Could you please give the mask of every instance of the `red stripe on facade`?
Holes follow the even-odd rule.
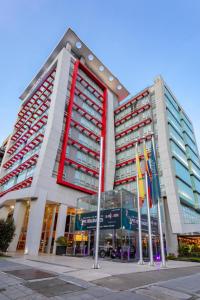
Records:
[[[117,139],[120,138],[125,135],[130,133],[136,129],[148,124],[151,123],[152,119],[150,118],[148,118],[144,120],[136,124],[135,124],[119,133],[115,135],[116,140]]]
[[[127,149],[132,147],[134,144],[139,143],[140,143],[144,140],[151,140],[152,136],[152,134],[150,134],[146,136],[133,141],[117,148],[116,150],[116,154],[117,153],[127,150]]]
[[[117,114],[121,111],[125,109],[135,102],[141,99],[149,94],[149,92],[150,91],[146,90],[144,91],[138,95],[131,99],[127,102],[118,107],[114,112],[116,114]]]
[[[90,173],[94,176],[98,176],[98,172],[94,170],[81,165],[75,162],[66,157],[67,150],[67,146],[74,142],[71,136],[69,136],[69,131],[72,125],[82,132],[87,136],[99,142],[100,140],[100,136],[104,136],[103,153],[103,159],[102,182],[102,191],[104,191],[104,175],[105,153],[105,148],[106,126],[106,111],[107,95],[107,91],[106,87],[86,66],[82,64],[77,60],[74,65],[74,70],[73,72],[70,93],[68,108],[66,115],[66,123],[62,148],[58,171],[57,182],[59,184],[77,189],[89,194],[94,194],[97,192],[89,189],[64,180],[63,177],[65,163],[67,162],[77,166],[81,168],[83,172]],[[102,111],[102,121],[98,120],[89,113],[83,109],[76,103],[74,101],[75,96],[79,90],[76,86],[76,82],[80,82],[80,79],[84,81],[90,88],[91,92],[97,97],[97,93],[99,95],[98,97],[103,103],[103,107],[101,108],[91,99],[87,99],[95,106]],[[95,126],[101,125],[101,133],[99,136],[91,130],[87,128],[77,120],[72,119],[72,112],[74,108],[79,110],[86,116],[88,116],[89,120],[95,122]],[[103,90],[103,96],[84,78],[78,73],[79,68]],[[99,155],[92,150],[89,152],[87,147],[83,146],[79,143],[75,142],[78,147],[83,148],[83,150],[95,155],[97,157]],[[81,92],[81,94],[88,98],[85,94]]]
[[[143,106],[128,114],[121,119],[115,122],[115,126],[117,126],[123,123],[127,120],[131,118],[131,117],[139,114],[144,111],[149,109],[150,108],[150,104],[147,104]]]
[[[17,190],[29,187],[31,185],[33,178],[34,177],[30,177],[25,180],[13,186],[7,190],[4,191],[0,193],[0,197],[1,197],[8,193],[9,192],[16,190]]]

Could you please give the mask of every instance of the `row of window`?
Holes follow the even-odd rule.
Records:
[[[132,132],[125,135],[116,140],[116,148],[120,147],[141,137],[143,137],[151,133],[152,133],[152,124],[148,124],[140,128],[138,128],[133,131]]]
[[[68,144],[66,156],[73,160],[74,160],[93,169],[98,170],[99,166],[99,164],[97,160],[89,155],[79,150],[73,146],[69,146]]]
[[[95,177],[87,173],[80,171],[82,170],[77,170],[70,166],[65,166],[64,171],[64,180],[76,185],[81,186],[88,189],[95,191],[97,191],[98,187],[98,179]]]
[[[117,121],[121,119],[132,112],[149,103],[149,99],[148,96],[146,96],[139,100],[135,101],[132,105],[128,106],[128,107],[117,114],[115,114],[115,121]]]
[[[140,122],[151,117],[151,113],[150,110],[148,110],[141,113],[137,115],[138,116],[133,117],[130,119],[126,121],[122,124],[118,126],[115,128],[115,132],[118,133],[122,132],[122,131],[127,129]]]
[[[182,205],[181,206],[182,210],[183,218],[185,224],[200,224],[200,214],[194,210],[186,206]]]
[[[101,121],[101,117],[102,118],[100,113],[98,112],[91,106],[80,97],[76,95],[75,96],[74,102],[76,103],[91,115],[93,116],[100,121]]]
[[[3,191],[7,190],[13,186],[17,184],[18,184],[26,179],[29,179],[27,178],[32,177],[34,172],[35,166],[33,166],[25,170],[19,174],[17,176],[13,177],[4,184],[1,187],[1,191]]]

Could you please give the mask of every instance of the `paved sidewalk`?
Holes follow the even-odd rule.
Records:
[[[8,261],[10,261],[24,264],[25,265],[37,268],[41,268],[48,271],[54,270],[56,272],[60,274],[64,273],[77,278],[83,279],[87,281],[91,281],[96,280],[103,278],[122,274],[146,272],[154,270],[161,270],[160,263],[155,264],[155,267],[149,266],[147,262],[143,265],[138,265],[137,263],[117,262],[113,261],[99,260],[100,265],[101,269],[95,271],[92,267],[94,262],[92,257],[88,257],[84,258],[80,257],[71,257],[65,256],[45,255],[33,256],[25,255],[21,255],[13,258]],[[171,261],[167,261],[167,269],[181,268],[185,267],[196,266],[200,266],[200,264],[191,262]]]
[[[61,270],[59,263],[46,262],[41,264],[35,261],[23,259],[28,264],[22,264],[21,258],[9,259],[0,258],[0,300],[44,300],[48,299],[57,300],[130,300],[150,300],[154,299],[165,300],[177,300],[181,299],[196,300],[200,299],[200,266],[189,265],[186,267],[171,268],[160,270],[161,269],[138,272],[131,272],[124,274],[119,273],[105,278],[89,281],[82,278],[75,277],[71,275],[71,269],[73,264],[75,270],[75,261],[68,266],[64,266],[68,271]],[[81,262],[78,258],[76,264],[80,262],[80,270],[85,267],[86,260]],[[121,266],[125,272],[123,264],[112,263],[117,265],[120,270]],[[39,267],[27,265],[30,263],[36,263]],[[88,260],[88,270],[90,270],[90,260]],[[143,265],[141,270],[146,270]],[[47,266],[48,270],[42,267]],[[20,260],[20,264],[16,262]],[[59,272],[56,271],[58,267]]]

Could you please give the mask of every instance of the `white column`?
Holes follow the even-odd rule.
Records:
[[[15,204],[13,216],[14,222],[16,227],[15,232],[14,238],[13,239],[8,249],[9,252],[13,252],[16,251],[18,242],[19,240],[20,235],[23,224],[26,211],[26,203],[25,203],[22,201],[17,201]]]
[[[29,218],[27,232],[26,243],[25,250],[25,254],[34,255],[38,255],[38,254],[40,243],[42,229],[44,216],[46,201],[47,192],[43,190],[39,192],[39,196],[37,200],[35,200],[31,201]]]
[[[56,206],[53,208],[52,219],[50,230],[50,232],[47,248],[47,252],[49,255],[51,248],[52,240],[53,236],[53,232],[55,221],[56,210]]]
[[[56,230],[54,245],[53,250],[54,255],[56,251],[56,242],[55,242],[58,237],[60,236],[64,236],[65,230],[66,220],[67,210],[67,206],[63,204],[61,204],[58,211],[57,223]]]
[[[9,210],[10,209],[6,206],[5,206],[1,208],[0,211],[0,219],[6,220],[8,216]]]

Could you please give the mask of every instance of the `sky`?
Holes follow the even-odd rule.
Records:
[[[169,0],[165,1],[151,0],[78,0],[74,1],[64,0],[0,0],[0,64],[1,68],[0,77],[0,144],[9,134],[12,130],[20,104],[19,97],[27,85],[32,79],[61,38],[66,30],[71,27],[81,39],[128,89],[133,95],[153,83],[155,77],[161,74],[176,96],[193,122],[198,144],[200,149],[200,99],[199,95],[200,77],[200,0]]]

